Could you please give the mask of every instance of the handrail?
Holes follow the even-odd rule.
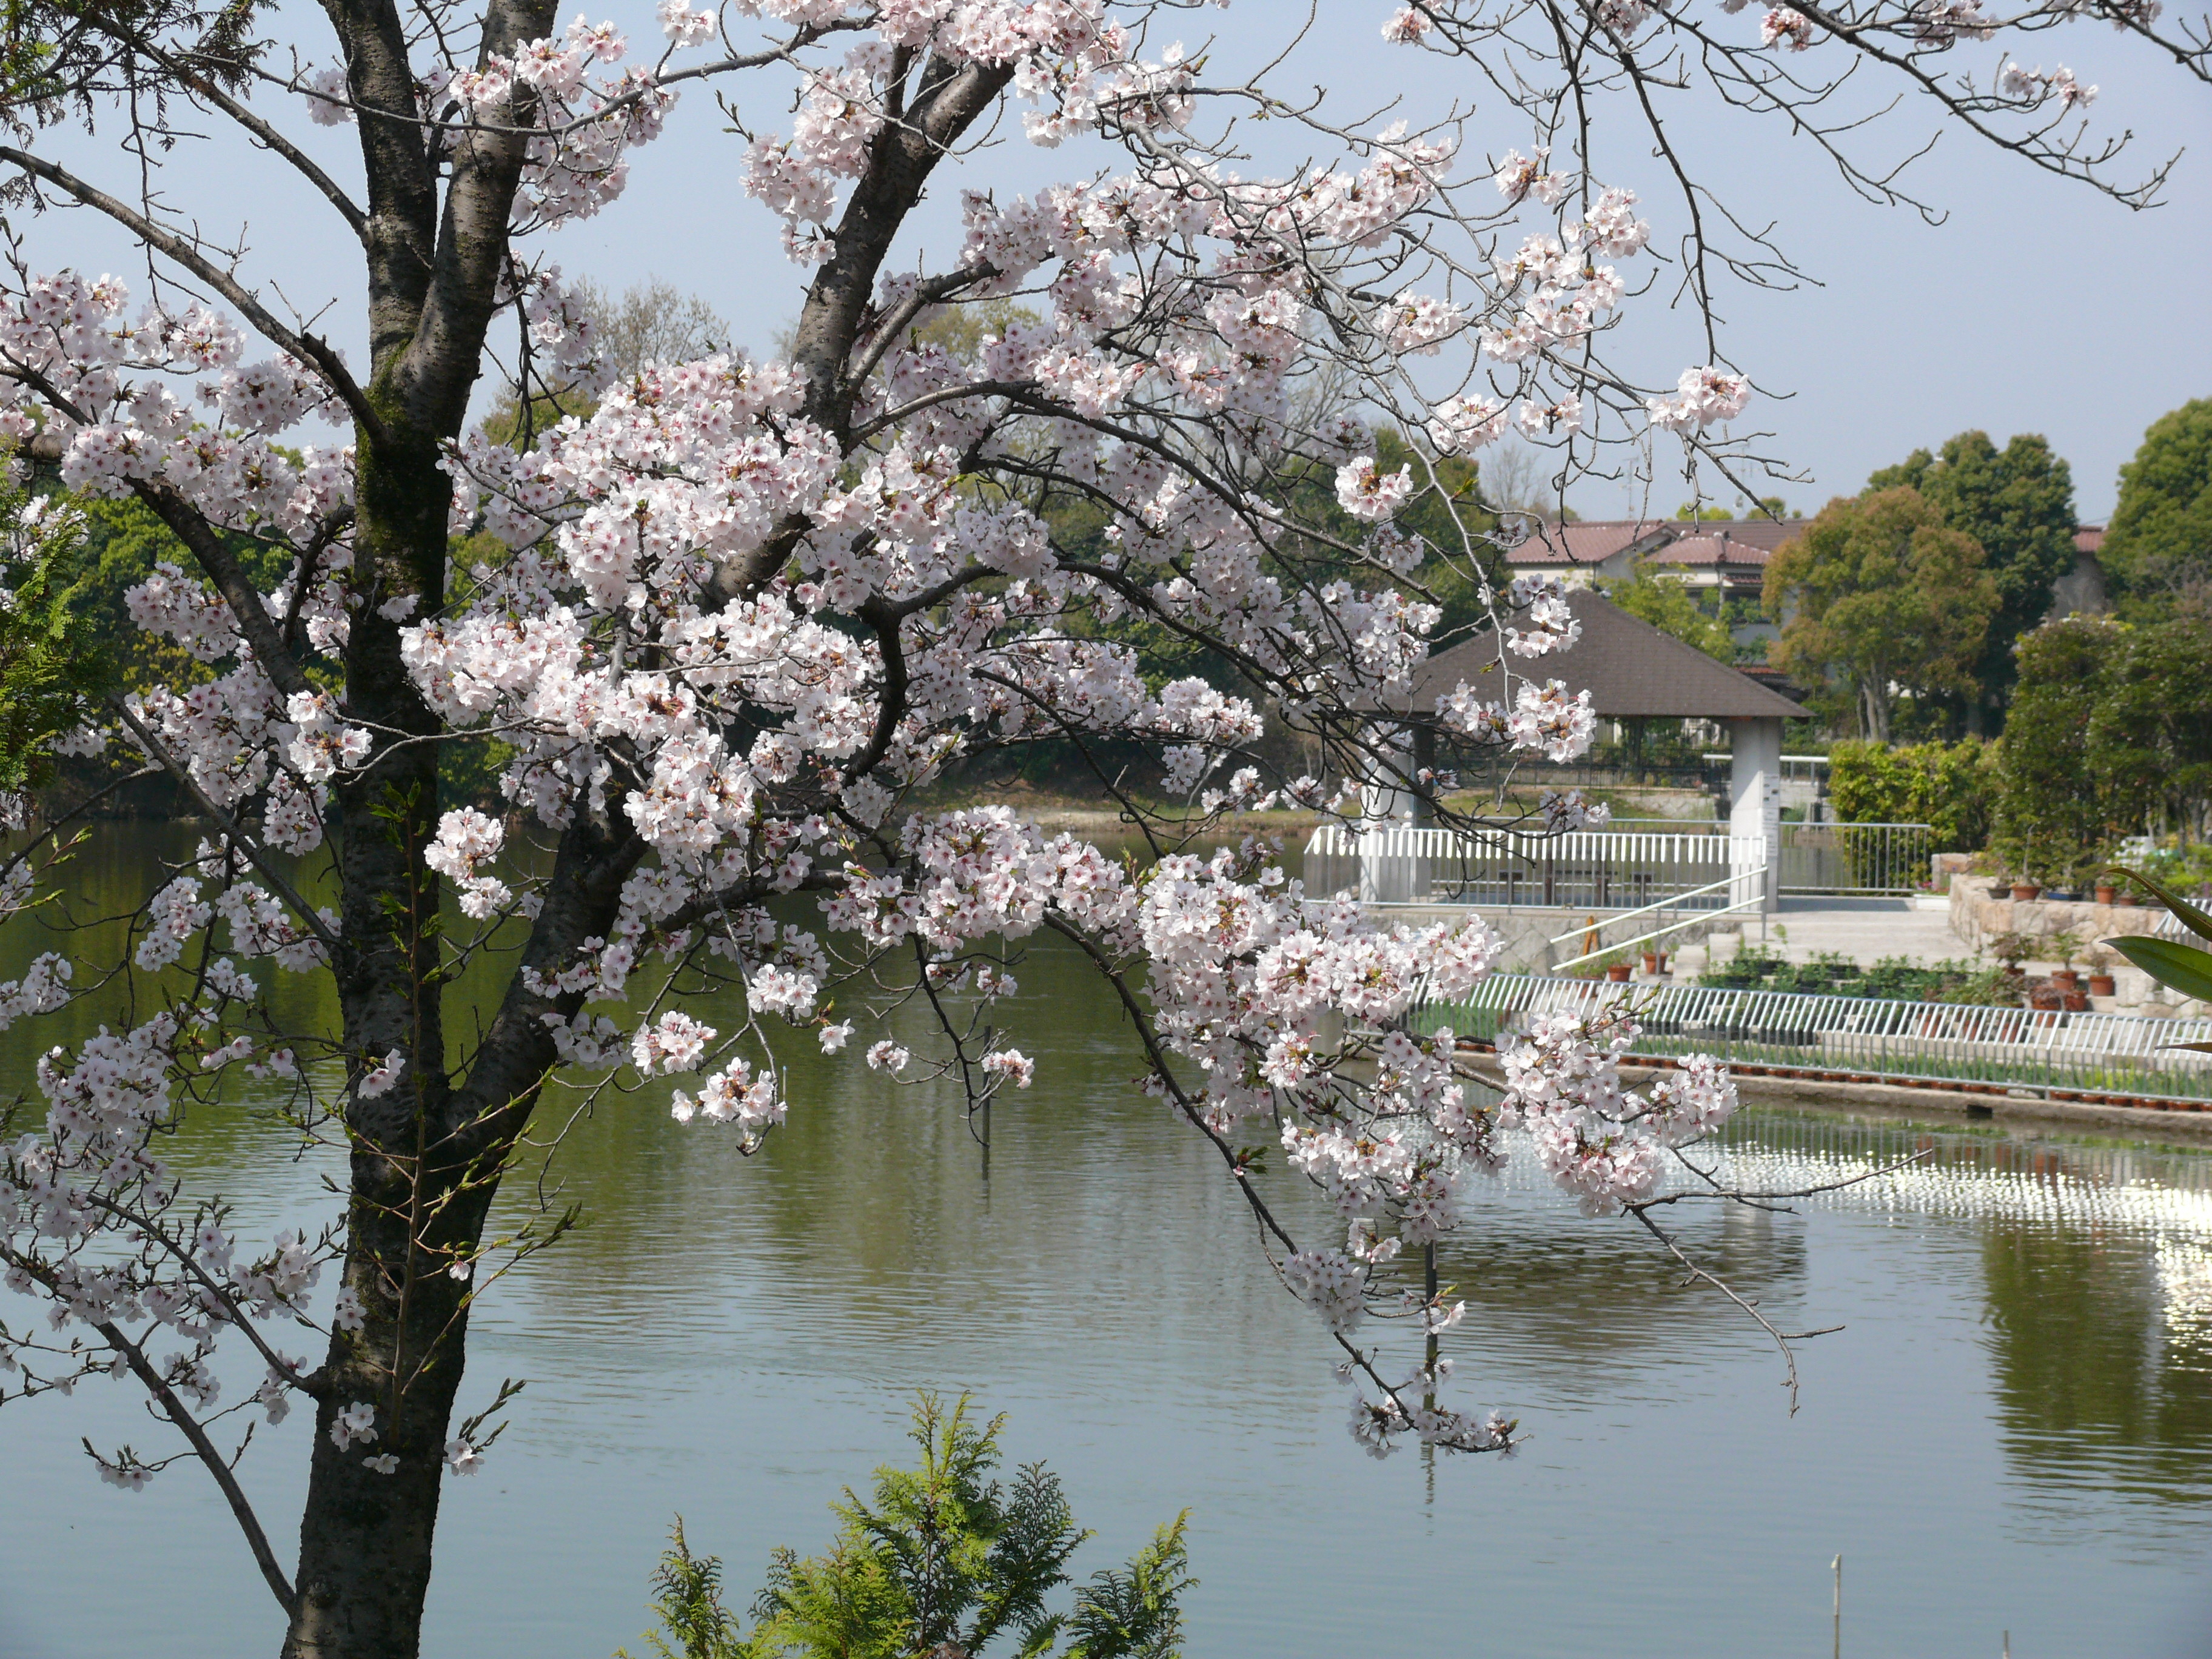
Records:
[[[1683,900],[1698,896],[1718,889],[1734,886],[1753,878],[1753,872],[1735,873],[1704,885],[1605,919],[1595,924],[1595,927],[1601,928],[1649,913],[1671,908]],[[1571,930],[1546,942],[1552,945],[1562,943],[1594,930],[1590,925],[1585,925]],[[1723,911],[1701,913],[1701,916],[1729,913]]]
[[[1650,933],[1555,964],[1550,971],[1556,975],[1589,961],[1595,960],[1616,951],[1623,951],[1687,927],[1710,922],[1716,918],[1763,904],[1763,894],[1715,911],[1701,912]]]

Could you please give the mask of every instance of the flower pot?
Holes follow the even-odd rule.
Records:
[[[2063,1007],[2069,1012],[2087,1012],[2090,1006],[2088,994],[2078,989],[2063,992]]]
[[[2050,977],[2050,983],[2063,992],[2073,992],[2078,989],[2078,976],[2075,970],[2063,968],[2054,971]]]
[[[2095,902],[2101,905],[2111,906],[2118,901],[2118,889],[2114,884],[2100,884],[2094,888]]]
[[[1642,961],[1643,971],[1647,975],[1655,976],[1663,971],[1666,961],[1665,953],[1657,951],[1647,951],[1643,953]]]
[[[2014,883],[2009,889],[2009,896],[2015,902],[2027,902],[2034,900],[2041,890],[2039,885],[2027,883]]]
[[[2087,986],[2089,994],[2094,997],[2112,997],[2117,995],[2115,977],[2110,975],[2093,974],[2088,976]]]
[[[2029,988],[2027,993],[2026,1006],[2032,1010],[2056,1011],[2063,1008],[2066,994],[2057,988],[2047,984],[2037,984]]]
[[[1618,963],[1608,966],[1606,970],[1607,981],[1613,982],[1624,982],[1629,981],[1631,975],[1631,966],[1626,963]]]
[[[2118,893],[2115,902],[2117,905],[2123,907],[2134,907],[2139,905],[2140,901],[2132,890],[2126,890]]]

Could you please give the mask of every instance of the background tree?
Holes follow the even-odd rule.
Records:
[[[1628,612],[1723,662],[1734,662],[1738,653],[1729,626],[1722,617],[1701,607],[1697,593],[1680,574],[1639,566],[1631,578],[1606,584],[1605,596]]]
[[[2124,629],[2100,669],[2084,748],[2091,787],[2102,803],[2113,835],[2175,835],[2184,847],[2206,837],[2208,803],[2212,803],[2212,631],[2193,617]]]
[[[1971,695],[1978,686],[1972,674],[1998,604],[1996,585],[1984,568],[1979,545],[1962,532],[1943,527],[1942,512],[1914,489],[1900,488],[1832,501],[1800,536],[1778,549],[1765,575],[1764,608],[1782,627],[1771,659],[1838,718],[1850,718],[1862,735],[1888,742],[1897,696]]]
[[[2100,787],[2089,745],[2095,710],[2108,695],[2127,639],[2124,626],[2109,618],[2075,618],[2051,622],[2024,636],[2020,644],[2020,674],[2012,716],[2002,748],[1994,844],[2014,875],[2054,885],[2101,863],[2115,826],[2115,803]]]
[[[1974,429],[1946,441],[1938,457],[1919,449],[1898,465],[1877,471],[1869,480],[1869,494],[1903,486],[1914,489],[1940,512],[1943,526],[1972,537],[1982,547],[1984,568],[1995,585],[1997,604],[1972,672],[1977,690],[1965,698],[1968,730],[1978,732],[1998,722],[2015,677],[2012,647],[2021,634],[2039,625],[2051,608],[2055,584],[2075,568],[2076,520],[2069,466],[2039,434],[2015,434],[2000,452],[1985,433]]]
[[[2181,605],[2199,618],[2212,615],[2212,399],[2197,399],[2154,422],[2133,459],[2122,467],[2118,498],[2100,556],[2130,616],[2151,620]]]
[[[658,277],[650,277],[615,296],[587,277],[573,286],[573,312],[588,320],[595,374],[611,381],[627,381],[647,363],[691,362],[732,343],[729,325],[706,301]],[[526,447],[535,432],[568,415],[589,416],[598,402],[592,392],[555,374],[550,380],[533,353],[519,348],[503,371],[503,384],[481,425],[494,442]],[[520,388],[526,380],[533,383],[526,424]],[[526,347],[528,329],[519,332]]]

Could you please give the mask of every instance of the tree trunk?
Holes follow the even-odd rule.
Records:
[[[364,1329],[337,1334],[323,1377],[295,1584],[298,1605],[283,1648],[283,1659],[411,1659],[417,1654],[443,1474],[442,1456],[464,1361],[467,1290],[434,1263],[418,1261],[398,1296],[387,1281],[387,1265],[409,1257],[405,1211],[394,1218],[379,1199],[362,1195],[358,1158],[345,1282],[363,1301]],[[375,1408],[376,1440],[341,1450],[333,1441],[332,1427],[358,1401]],[[392,1474],[379,1473],[364,1460],[382,1454],[398,1457]],[[396,1351],[409,1374],[395,1384],[388,1358]]]

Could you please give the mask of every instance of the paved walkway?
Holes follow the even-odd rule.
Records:
[[[1724,959],[1735,952],[1739,936],[1756,949],[1763,942],[1767,951],[1801,962],[1823,952],[1835,952],[1868,967],[1884,957],[1905,956],[1923,963],[1975,958],[1976,951],[1950,931],[1948,908],[1917,908],[1913,900],[1903,898],[1784,897],[1778,915],[1748,921],[1741,935],[1717,934],[1709,955]],[[1679,953],[1678,974],[1704,971],[1707,958],[1705,947],[1693,945]]]

